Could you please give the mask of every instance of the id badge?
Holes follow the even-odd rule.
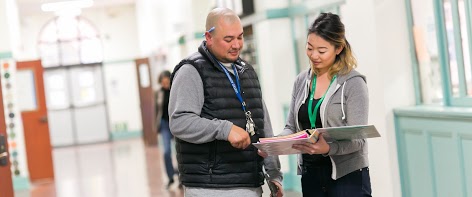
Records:
[[[246,122],[247,120],[246,127],[246,131],[252,136],[256,135],[255,134],[255,125],[253,119],[252,121],[251,113],[252,112],[248,111],[244,114],[246,114]]]

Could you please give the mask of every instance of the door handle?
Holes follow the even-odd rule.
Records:
[[[47,123],[48,121],[48,120],[47,116],[44,116],[39,119],[41,123]]]
[[[0,134],[0,166],[7,166],[8,164],[8,153],[6,147],[6,140],[4,135]]]
[[[2,152],[4,153],[0,153],[0,159],[2,159],[8,157],[8,153],[6,152]]]

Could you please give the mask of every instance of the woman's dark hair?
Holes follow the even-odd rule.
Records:
[[[330,67],[329,74],[331,78],[338,73],[343,74],[347,73],[357,66],[357,62],[352,52],[351,47],[349,43],[345,37],[345,28],[338,15],[330,13],[321,13],[315,20],[308,30],[308,35],[313,34],[319,36],[331,44],[337,49],[343,46],[343,50],[337,55],[333,66]],[[312,67],[313,71],[317,74],[318,71]]]
[[[163,71],[159,74],[158,79],[159,84],[162,82],[163,78],[170,78],[171,76],[171,72],[166,70],[164,71]]]

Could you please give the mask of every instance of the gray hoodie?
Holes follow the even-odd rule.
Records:
[[[330,86],[320,107],[320,114],[323,128],[332,127],[356,125],[366,125],[368,122],[368,94],[365,76],[354,70],[345,75],[337,76],[334,85]],[[333,167],[332,178],[335,180],[354,171],[368,166],[368,151],[366,139],[346,141],[335,141],[326,139],[330,147],[329,153],[324,156],[329,156],[332,162]],[[294,84],[290,109],[284,131],[279,135],[286,135],[294,133],[301,130],[298,120],[298,112],[301,106],[309,95],[309,89],[311,82],[311,68],[299,74]],[[299,154],[298,161],[298,174],[302,173],[302,158]]]

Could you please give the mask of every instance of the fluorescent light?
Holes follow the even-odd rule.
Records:
[[[93,0],[73,0],[69,1],[61,1],[57,2],[49,3],[42,4],[41,9],[46,12],[51,11],[55,12],[60,10],[69,9],[78,9],[87,7],[91,7],[94,3]]]
[[[81,14],[81,10],[80,8],[76,8],[74,9],[62,9],[55,11],[55,15],[58,16],[79,16]]]

